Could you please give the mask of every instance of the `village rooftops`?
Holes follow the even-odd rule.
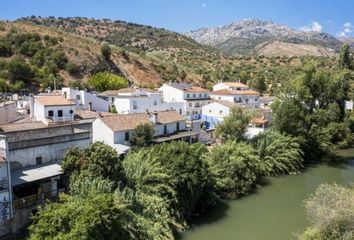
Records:
[[[75,113],[75,117],[78,117],[80,119],[94,119],[99,117],[112,116],[116,115],[118,114],[107,112],[102,112],[86,110],[76,110]]]
[[[129,96],[135,93],[140,93],[140,95],[142,95],[146,96],[146,93],[145,95],[142,93],[147,92],[151,93],[155,92],[149,89],[143,88],[121,88],[123,89],[115,90],[108,90],[103,92],[97,95],[105,97],[111,97],[118,96],[120,97],[125,96]]]
[[[98,118],[113,131],[123,131],[132,130],[136,128],[140,124],[151,123],[150,118],[151,114],[157,114],[157,124],[165,124],[183,121],[186,121],[181,115],[174,111],[160,111],[162,112],[148,113],[143,113],[129,114],[109,116],[105,116]]]
[[[212,95],[255,95],[259,96],[260,94],[259,92],[252,90],[237,91],[233,90],[226,89],[223,89],[219,90],[211,92]]]
[[[188,92],[209,92],[208,90],[197,86],[192,86],[192,84],[185,83],[181,83],[173,82],[169,84],[170,86],[183,91]]]
[[[241,107],[241,106],[235,103],[229,101],[223,100],[214,100],[214,102],[220,104],[229,108]]]
[[[22,122],[16,123],[4,124],[0,125],[0,132],[14,132],[30,130],[44,128],[45,128],[49,127],[42,122],[40,121],[33,121],[31,122]]]
[[[244,88],[249,88],[249,86],[245,84],[238,82],[221,82],[221,84],[223,84],[229,87]]]
[[[35,101],[40,104],[46,106],[69,106],[74,105],[76,104],[72,101],[66,99],[62,96],[54,95],[50,95],[52,96],[39,96],[35,97]]]

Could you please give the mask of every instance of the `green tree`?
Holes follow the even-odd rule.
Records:
[[[120,160],[116,151],[111,147],[101,142],[95,142],[88,147],[84,151],[77,148],[70,149],[66,154],[61,164],[65,174],[70,175],[73,173],[79,173],[83,170],[87,171],[93,176],[105,178],[116,181],[121,181],[123,176],[123,172],[121,160]]]
[[[153,126],[151,124],[147,123],[143,124],[139,124],[134,130],[133,135],[131,141],[132,145],[138,147],[144,147],[150,145],[152,142],[154,134],[155,131]]]
[[[104,59],[109,60],[111,56],[111,50],[110,46],[106,43],[104,43],[103,45],[102,43],[101,49],[101,53]]]
[[[353,67],[353,56],[351,55],[350,46],[347,44],[343,44],[340,50],[339,65],[342,68],[352,69]]]
[[[238,143],[234,141],[229,141],[224,144],[216,146],[209,152],[203,155],[209,166],[212,173],[216,181],[216,187],[218,195],[223,198],[236,198],[248,194],[255,186],[258,176],[262,175],[264,170],[257,153],[250,145],[242,142]]]
[[[100,72],[95,74],[90,77],[88,82],[91,87],[97,91],[116,90],[123,88],[128,86],[128,81],[122,77],[108,72]]]
[[[139,151],[149,151],[148,154],[150,157],[155,158],[164,170],[166,174],[170,175],[171,180],[169,181],[176,193],[177,201],[172,202],[172,215],[179,223],[189,219],[193,214],[199,214],[215,204],[214,181],[208,168],[207,164],[203,161],[201,157],[207,150],[205,146],[201,144],[193,144],[191,145],[185,142],[173,142],[168,144],[163,144],[152,147],[151,149],[141,150]]]
[[[34,76],[31,68],[29,64],[27,64],[24,58],[18,56],[14,58],[9,62],[8,67],[9,77],[12,82],[19,80],[23,81],[26,83],[30,83],[32,80],[33,76]]]
[[[250,80],[250,87],[251,87],[258,91],[262,94],[263,92],[267,90],[267,86],[265,80],[264,74],[258,74]]]
[[[296,138],[284,135],[276,131],[268,131],[262,134],[261,134],[254,139],[254,145],[259,155],[261,160],[265,166],[266,171],[264,172],[268,175],[273,175],[294,173],[298,173],[302,166],[303,159],[301,147]]]
[[[354,189],[349,187],[340,186],[336,184],[331,185],[329,184],[322,184],[305,202],[308,216],[313,225],[302,234],[299,237],[300,240],[324,240],[329,239],[334,240],[349,239],[353,239],[354,225]]]
[[[230,140],[234,140],[238,141],[244,139],[244,135],[245,133],[251,117],[251,113],[243,111],[242,108],[236,107],[238,108],[235,108],[231,109],[230,114],[226,117],[225,117],[223,122],[216,126],[216,136],[217,136],[223,139]]]

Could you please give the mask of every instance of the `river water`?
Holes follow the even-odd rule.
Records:
[[[257,189],[255,193],[237,200],[223,201],[215,208],[206,214],[202,215],[194,220],[190,230],[186,231],[180,238],[182,240],[280,240],[295,239],[295,234],[304,230],[309,224],[306,215],[306,211],[303,202],[322,183],[330,183],[347,184],[354,183],[354,159],[347,163],[334,166],[323,164],[309,167],[301,174],[294,176],[275,177],[267,178],[265,186]],[[343,151],[341,155],[349,155],[354,156],[354,150]]]

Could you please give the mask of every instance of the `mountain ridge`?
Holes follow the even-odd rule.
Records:
[[[252,54],[257,46],[258,45],[267,41],[279,41],[296,44],[302,44],[323,47],[338,51],[342,43],[342,42],[330,34],[323,32],[318,32],[312,31],[308,32],[296,30],[287,26],[270,21],[266,21],[257,19],[244,19],[244,20],[232,22],[232,23],[217,27],[206,28],[202,28],[185,33],[184,34],[189,37],[202,44],[215,47],[227,54],[233,55],[244,54]],[[237,48],[242,45],[244,49]]]

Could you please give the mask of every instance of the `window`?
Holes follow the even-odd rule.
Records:
[[[187,94],[187,98],[191,97],[190,96],[190,94]]]
[[[58,110],[58,117],[63,117],[63,110]]]
[[[36,157],[36,165],[42,164],[42,157]]]
[[[138,108],[137,102],[135,99],[133,102],[133,110],[137,110]]]
[[[157,101],[155,99],[154,101],[154,105],[156,106],[157,105]]]
[[[209,113],[213,112],[211,111],[213,110],[209,110]]]
[[[125,132],[125,141],[129,141],[130,136],[129,132]]]
[[[168,126],[164,125],[164,135],[168,134],[167,133],[167,127]]]
[[[182,109],[179,109],[179,114],[183,115],[182,114]]]
[[[206,92],[204,95],[205,99],[207,96]]]
[[[76,95],[76,99],[79,100],[81,100],[81,96],[80,95]]]
[[[180,129],[180,123],[178,123],[180,122],[176,123],[176,131],[179,131]]]
[[[48,117],[53,117],[54,115],[54,114],[53,110],[49,110],[51,111],[48,111]]]
[[[195,96],[197,95],[193,94],[193,98],[195,98]]]
[[[221,109],[219,112],[219,115],[222,115],[223,111]]]
[[[199,95],[200,99],[202,96],[201,92]]]
[[[189,106],[190,108],[194,106],[193,105],[192,103],[189,103]]]

